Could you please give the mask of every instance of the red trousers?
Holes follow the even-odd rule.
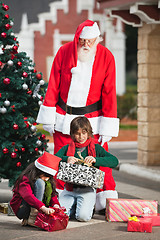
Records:
[[[105,175],[103,189],[97,189],[97,192],[108,190],[115,190],[116,185],[114,179],[112,175],[112,169],[107,167],[100,167],[100,171],[101,170],[105,172]],[[66,135],[61,133],[62,132],[55,131],[54,135],[53,133],[54,143],[54,153],[56,153],[64,146],[70,143],[71,139],[70,135]],[[56,180],[56,187],[63,190],[64,188],[64,182],[60,180]],[[98,141],[99,137],[98,133],[97,135],[94,135],[95,143],[99,143],[100,144]],[[108,146],[107,141],[103,146],[103,147],[107,152],[108,150]]]

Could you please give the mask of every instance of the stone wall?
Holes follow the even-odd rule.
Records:
[[[138,93],[138,164],[145,165],[160,165],[160,25],[152,24],[144,24],[138,31]]]

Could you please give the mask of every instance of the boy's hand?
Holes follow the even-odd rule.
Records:
[[[85,159],[85,163],[90,164],[88,165],[93,165],[91,164],[96,162],[96,159],[92,156],[87,156]]]
[[[72,163],[73,164],[78,161],[78,158],[73,157],[75,156],[71,156],[69,157],[68,158],[67,163]]]

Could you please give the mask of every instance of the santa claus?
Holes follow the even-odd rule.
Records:
[[[87,20],[79,25],[76,31],[74,39],[72,42],[67,43],[60,48],[55,57],[53,62],[48,87],[44,101],[40,108],[37,119],[37,123],[42,123],[45,130],[53,134],[54,142],[54,151],[55,153],[62,147],[70,142],[70,124],[73,119],[78,116],[84,116],[88,118],[91,124],[94,133],[95,143],[99,142],[108,151],[108,146],[107,142],[111,140],[112,137],[117,137],[119,130],[119,120],[117,117],[117,107],[115,79],[115,62],[112,53],[105,47],[98,43],[103,40],[100,36],[100,31],[97,23],[90,20]],[[116,185],[112,175],[112,169],[105,167],[100,167],[101,170],[105,171],[104,188],[97,191],[96,210],[104,209],[106,204],[106,198],[117,198],[118,196],[117,192],[115,189]],[[57,183],[57,189],[62,189],[63,191],[64,183],[59,181]]]

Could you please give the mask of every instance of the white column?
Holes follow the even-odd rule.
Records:
[[[61,39],[59,31],[59,29],[55,29],[54,31],[53,40],[53,55],[54,57],[61,46],[62,44],[61,43]]]
[[[126,63],[125,54],[125,35],[122,29],[122,23],[120,19],[117,19],[117,24],[115,28],[113,26],[112,19],[110,18],[108,18],[106,22],[106,33],[105,40],[106,38],[105,46],[111,51],[115,58],[116,68],[116,87],[117,95],[122,95],[125,93],[126,89],[126,71],[125,67]]]
[[[18,34],[16,34],[18,38],[19,43],[20,47],[19,45],[19,51],[24,52],[26,52],[29,57],[33,60],[34,60],[34,34],[32,30],[30,30],[28,23],[27,15],[25,12],[22,16],[22,20],[20,33]]]
[[[126,38],[124,33],[122,29],[122,24],[121,20],[117,18],[117,23],[116,27],[115,31],[116,30],[113,43],[114,52],[113,53],[115,57],[116,65],[117,85],[116,83],[117,89],[117,93],[118,95],[122,95],[125,93],[126,89],[126,65],[125,48],[125,40]]]

